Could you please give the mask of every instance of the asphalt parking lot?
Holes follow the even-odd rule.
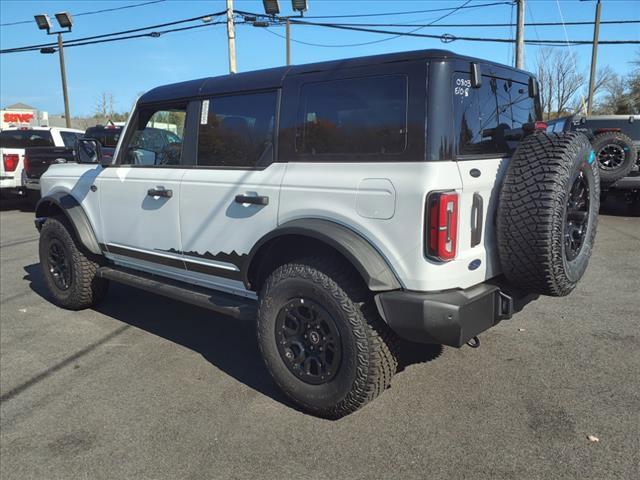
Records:
[[[535,479],[548,478],[638,479],[640,458],[640,219],[610,206],[601,216],[596,246],[588,272],[577,290],[567,298],[542,298],[513,318],[481,336],[480,349],[405,345],[402,368],[385,394],[362,410],[339,421],[320,420],[302,413],[289,405],[270,380],[258,354],[252,325],[150,294],[113,284],[106,301],[94,310],[67,312],[48,303],[39,267],[33,213],[19,202],[5,202],[0,213],[0,475],[1,479],[131,479],[272,478]]]

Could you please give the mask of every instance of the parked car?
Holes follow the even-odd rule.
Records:
[[[0,133],[0,154],[2,161],[0,168],[0,188],[2,193],[23,195],[27,194],[28,183],[24,168],[25,149],[33,147],[60,147],[73,148],[76,140],[84,133],[80,130],[52,127],[16,127],[4,129]]]
[[[622,195],[631,203],[640,206],[640,115],[621,115],[589,116],[573,115],[548,122],[548,132],[564,132],[577,131],[586,135],[592,144],[600,169],[600,176],[602,184],[601,192],[603,197],[609,194]]]
[[[63,147],[41,146],[37,146],[25,149],[25,158],[24,167],[26,187],[31,190],[40,192],[40,178],[52,163],[63,163],[75,161],[75,141],[79,138],[86,137],[95,139],[99,141],[102,147],[102,154],[104,158],[108,158],[112,156],[120,134],[122,127],[113,125],[103,126],[99,125],[88,128],[83,135],[77,133],[74,139],[74,143],[67,144]]]
[[[97,139],[101,145],[102,154],[104,158],[112,157],[122,131],[122,127],[112,124],[105,125],[107,126],[99,125],[88,128],[85,132],[85,137]]]
[[[564,296],[575,288],[587,268],[595,236],[599,201],[599,175],[590,144],[582,133],[546,134],[541,118],[538,85],[531,73],[441,50],[423,50],[249,72],[158,87],[140,97],[112,159],[102,160],[100,142],[87,139],[78,141],[78,163],[53,164],[41,179],[43,197],[36,209],[36,225],[40,232],[39,254],[45,283],[55,304],[73,310],[88,308],[103,300],[111,280],[188,302],[239,318],[257,318],[257,342],[268,370],[281,390],[305,411],[333,419],[357,410],[388,388],[397,367],[397,338],[453,346],[479,346],[477,335],[507,319],[539,295]],[[158,140],[157,129],[164,130],[167,143]]]

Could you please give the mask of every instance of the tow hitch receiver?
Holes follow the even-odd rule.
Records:
[[[480,346],[480,342],[478,337],[476,336],[474,336],[474,337],[467,341],[466,344],[467,345],[472,348],[479,348]]]

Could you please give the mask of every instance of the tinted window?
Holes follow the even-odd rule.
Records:
[[[87,129],[85,133],[85,137],[97,139],[103,147],[108,147],[115,148],[119,139],[121,131],[121,127],[114,128],[92,127]]]
[[[277,95],[275,91],[260,93],[236,95],[214,98],[202,101],[202,110],[199,130],[197,164],[201,166],[236,167],[251,167],[259,165],[267,165],[273,161],[273,141]]]
[[[480,88],[471,88],[470,74],[457,72],[454,76],[454,112],[459,145],[459,154],[464,155],[504,154],[513,151],[522,137],[524,124],[536,121],[536,117],[534,99],[528,96],[528,85],[512,81],[483,76]]]
[[[16,148],[21,149],[33,147],[47,147],[54,146],[52,135],[49,130],[7,130],[0,132],[0,148]]]
[[[138,127],[129,140],[123,163],[127,164],[151,166],[161,166],[180,165],[182,157],[182,140],[184,132],[186,116],[186,107],[160,110],[141,109],[138,113]]]
[[[64,146],[67,148],[75,148],[76,140],[81,137],[82,137],[82,134],[73,132],[61,131],[60,134],[63,141]]]
[[[391,154],[404,152],[406,144],[407,119],[407,80],[405,76],[393,76],[368,77],[309,84],[302,86],[296,141],[296,150],[301,153],[312,154]]]

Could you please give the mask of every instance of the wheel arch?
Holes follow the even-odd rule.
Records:
[[[381,254],[371,243],[356,232],[340,224],[325,219],[298,219],[284,224],[262,237],[251,250],[242,270],[242,276],[246,287],[257,291],[270,271],[288,261],[322,251],[335,251],[348,262],[358,273],[371,291],[384,291],[400,289],[402,286],[392,268]]]
[[[76,237],[85,248],[90,252],[97,255],[101,255],[102,251],[97,240],[94,230],[86,213],[79,202],[70,194],[66,192],[55,192],[40,199],[36,206],[35,212],[36,222],[38,224],[39,219],[46,219],[47,217],[63,214],[72,226]]]

